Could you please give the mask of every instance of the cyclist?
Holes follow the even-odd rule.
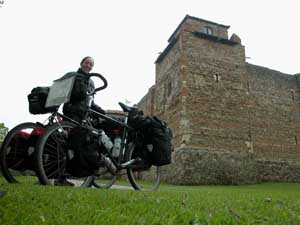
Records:
[[[91,93],[95,90],[95,86],[93,81],[88,76],[93,68],[94,64],[94,60],[91,56],[87,56],[82,59],[80,63],[80,68],[75,72],[71,72],[64,75],[61,79],[67,78],[71,76],[76,76],[73,87],[71,93],[70,101],[64,104],[63,109],[63,113],[67,116],[80,123],[84,118],[88,109],[88,103],[89,99],[86,92]],[[63,176],[58,179],[55,182],[56,185],[73,186],[73,184],[67,181],[65,176]],[[106,112],[99,106],[92,101],[91,109],[103,114]]]
[[[87,111],[88,103],[88,96],[86,95],[87,91],[91,93],[95,88],[94,82],[90,79],[87,78],[89,74],[93,68],[94,64],[94,59],[89,56],[85,56],[80,63],[80,68],[77,70],[75,82],[73,87],[71,96],[70,101],[63,106],[63,113],[66,115],[79,122],[83,119]],[[105,111],[99,106],[92,101],[91,109],[101,113],[105,115]],[[70,75],[75,73],[67,73],[64,77]]]

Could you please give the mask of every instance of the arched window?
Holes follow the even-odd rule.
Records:
[[[209,35],[213,35],[213,31],[211,27],[207,26],[205,26],[202,30],[202,32]]]

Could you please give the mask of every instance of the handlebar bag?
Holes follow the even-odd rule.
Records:
[[[49,92],[46,102],[46,107],[53,107],[57,106],[58,107],[62,104],[66,103],[70,101],[71,95],[77,74],[77,73],[72,72],[67,74],[61,78],[54,80]]]
[[[29,104],[29,112],[32,114],[43,114],[55,111],[58,108],[56,107],[45,107],[46,101],[50,88],[48,87],[36,87],[32,89],[30,94],[27,96]]]

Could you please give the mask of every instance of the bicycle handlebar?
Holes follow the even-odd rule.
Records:
[[[104,76],[98,73],[91,73],[90,72],[89,77],[93,77],[94,76],[100,78],[103,82],[104,83],[103,86],[96,88],[94,92],[96,93],[97,92],[106,88],[108,85],[107,81],[104,77]]]

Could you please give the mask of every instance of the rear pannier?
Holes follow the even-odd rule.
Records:
[[[56,111],[57,109],[57,107],[52,107],[46,108],[45,106],[47,98],[50,88],[48,87],[36,87],[31,90],[31,93],[27,96],[29,104],[29,112],[32,114],[43,114]]]
[[[160,166],[166,165],[171,163],[172,148],[172,144],[171,142],[173,137],[172,130],[168,127],[166,123],[154,116],[155,117],[147,118],[147,128],[145,134],[144,134],[146,138],[147,142],[147,147],[150,153],[149,153],[151,165]]]

